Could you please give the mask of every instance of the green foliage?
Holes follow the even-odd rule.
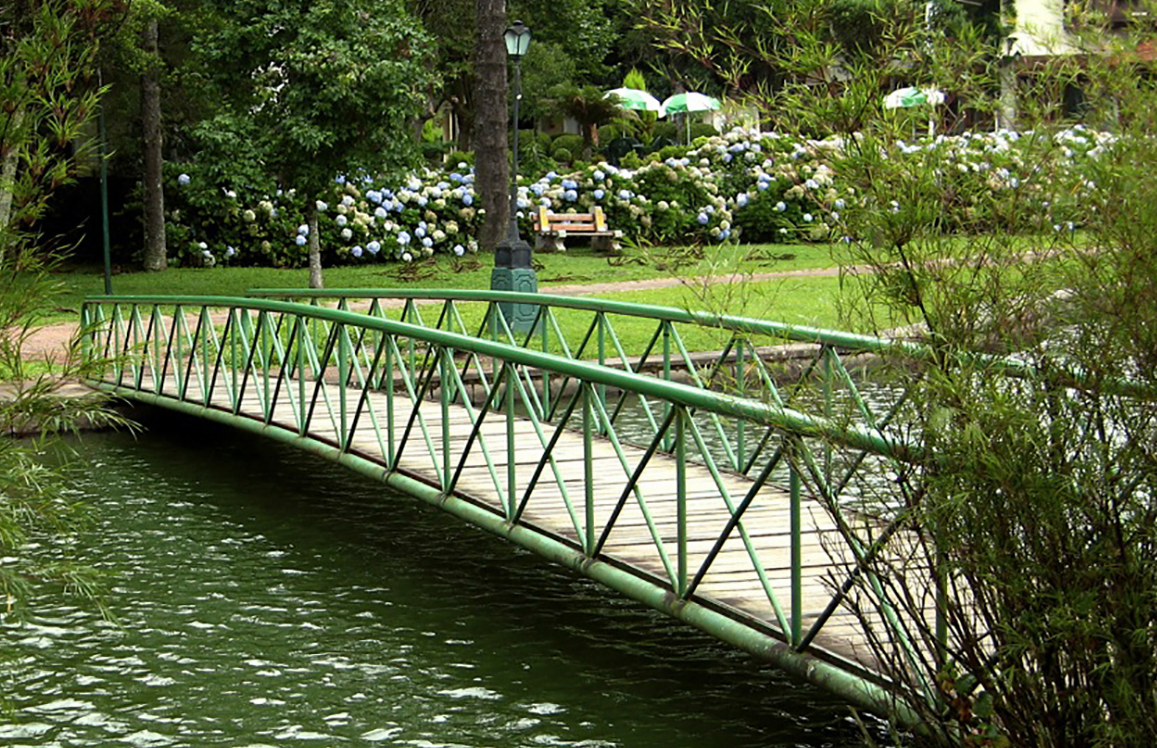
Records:
[[[624,135],[622,126],[615,124],[608,124],[598,127],[598,136],[600,144],[604,149],[611,141]]]
[[[274,5],[253,0],[231,3],[221,11],[223,22],[216,33],[204,39],[198,51],[215,78],[225,107],[221,115],[199,126],[200,140],[235,149],[247,143],[270,178],[310,194],[319,194],[335,177],[369,167],[379,168],[385,160],[400,164],[409,163],[413,147],[407,123],[419,111],[420,93],[427,77],[424,59],[427,40],[398,2],[372,3],[361,0],[342,0],[319,4],[299,0]]]
[[[704,139],[718,136],[720,134],[712,124],[703,122],[693,122],[690,126],[690,136],[693,143],[702,138]]]
[[[554,137],[552,143],[552,148],[555,150],[562,148],[567,150],[573,154],[581,152],[584,144],[582,135],[568,134],[563,133]]]
[[[594,86],[584,86],[564,85],[551,89],[550,96],[553,110],[558,114],[575,119],[580,124],[585,150],[598,143],[598,127],[606,124],[621,116],[621,111],[615,102],[605,97],[602,90]]]
[[[623,79],[623,87],[646,91],[647,89],[646,79],[643,73],[633,66]]]
[[[466,164],[468,167],[474,163],[474,152],[452,151],[445,156],[445,163],[452,168],[457,168],[461,164]]]
[[[54,194],[74,179],[87,152],[78,141],[92,120],[102,92],[95,84],[100,45],[125,12],[125,3],[58,0],[0,9],[0,134],[0,305],[0,434],[0,555],[0,594],[5,598],[0,614],[6,621],[23,613],[35,591],[47,582],[62,585],[65,591],[92,596],[94,574],[66,559],[69,540],[81,525],[55,437],[76,430],[82,423],[115,424],[123,420],[106,410],[106,398],[95,393],[77,398],[60,397],[65,381],[88,376],[100,364],[82,362],[80,338],[33,365],[24,358],[30,334],[52,309],[60,286],[52,277],[58,254],[40,222]]]
[[[658,152],[660,159],[665,160],[674,158],[677,159],[684,157],[691,151],[691,146],[673,145],[669,145],[662,148]]]
[[[574,161],[574,156],[571,150],[562,146],[556,146],[551,155],[552,159],[559,164],[570,164]]]
[[[654,138],[662,138],[674,142],[680,137],[680,132],[679,127],[676,123],[668,121],[662,121],[655,124],[653,130]]]

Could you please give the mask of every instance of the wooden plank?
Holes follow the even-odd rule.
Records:
[[[696,595],[773,627],[779,625],[757,572],[761,570],[789,616],[791,566],[790,501],[787,491],[767,484],[761,490],[741,520],[761,568],[757,570],[738,529],[732,529],[698,589]],[[454,404],[446,412],[452,472],[463,466],[456,490],[503,513],[491,466],[504,493],[509,462],[505,414],[489,412],[463,461],[464,451],[478,416]],[[522,520],[555,536],[577,540],[578,534],[558,483],[566,484],[579,523],[585,522],[585,470],[588,457],[581,434],[563,430],[552,453],[555,464],[545,466]],[[818,501],[808,499],[804,504],[800,554],[805,631],[830,602],[834,584],[848,575],[852,560],[831,517]],[[416,411],[398,467],[435,484],[443,462],[443,409],[436,401],[412,402],[406,394],[394,393],[393,443],[399,445]],[[716,482],[703,465],[690,462],[686,469],[687,550],[690,573],[697,573],[732,517]],[[609,534],[603,554],[644,574],[665,579],[664,566],[639,502],[632,491]],[[632,446],[623,447],[626,466],[605,439],[594,439],[594,484],[591,488],[596,527],[600,535],[646,450]],[[654,455],[637,485],[672,564],[677,542],[676,466],[671,456]],[[372,391],[363,402],[361,389],[346,388],[347,428],[362,405],[350,447],[384,464],[383,445],[388,442],[387,393]],[[259,416],[269,411],[273,422],[297,432],[299,382],[283,382],[271,407],[265,407],[265,383],[250,379],[241,395],[244,412]],[[827,622],[814,642],[824,650],[872,666],[866,640],[855,616],[844,610]],[[543,423],[541,439],[530,420],[515,420],[514,461],[519,502],[557,426]],[[336,384],[323,384],[314,400],[315,383],[307,380],[305,409],[314,408],[309,434],[325,441],[338,442],[340,391]],[[725,473],[722,483],[736,506],[745,496],[752,481],[744,476]],[[141,388],[156,391],[155,382],[171,397],[177,392],[176,376],[169,372],[162,378],[145,371]],[[216,407],[231,409],[224,373],[218,379],[212,402]],[[191,376],[185,395],[191,402],[203,403],[202,383]]]

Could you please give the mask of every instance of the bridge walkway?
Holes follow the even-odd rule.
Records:
[[[638,484],[651,516],[650,526],[637,501],[621,501],[629,475],[644,459],[648,450],[624,444],[620,446],[629,470],[606,438],[595,436],[588,445],[580,431],[561,429],[546,461],[547,445],[529,419],[514,419],[513,439],[508,440],[506,419],[497,415],[483,420],[474,440],[488,452],[468,448],[475,425],[465,406],[448,405],[444,430],[442,405],[435,399],[416,400],[395,391],[392,411],[385,392],[346,390],[346,400],[363,402],[359,422],[346,449],[388,470],[382,444],[392,438],[378,427],[392,420],[393,443],[410,442],[400,452],[395,470],[436,488],[448,454],[452,468],[460,470],[454,493],[503,517],[503,478],[512,448],[517,466],[514,496],[525,497],[536,468],[545,463],[552,476],[535,484],[520,521],[581,548],[583,527],[612,527],[601,548],[601,559],[664,583],[669,578],[652,533],[669,545],[678,542],[680,519],[678,488],[680,464],[670,455],[654,454]],[[742,537],[732,530],[713,560],[708,558],[732,514],[708,468],[691,460],[684,466],[687,569],[710,567],[695,591],[696,599],[778,631],[777,618]],[[807,630],[827,608],[833,594],[833,580],[844,578],[854,563],[830,514],[817,500],[806,500],[801,515],[801,605],[803,630]],[[775,587],[790,588],[792,567],[791,500],[787,488],[765,484],[744,515],[745,531],[762,563],[763,574]],[[870,670],[873,665],[860,623],[848,612],[836,611],[816,636],[812,646]],[[297,433],[299,408],[287,398],[275,406],[265,428]],[[239,415],[264,422],[262,384],[250,382],[241,395]],[[341,427],[334,419],[313,420],[308,433],[313,439],[338,446]],[[593,517],[576,519],[566,505],[564,490],[575,496],[593,495]],[[180,390],[175,376],[167,376],[160,386],[145,374],[137,389],[175,397]],[[731,496],[745,496],[754,481],[744,475],[722,474]],[[207,409],[232,413],[234,402],[222,388],[214,390]],[[188,380],[183,400],[204,404],[204,393],[196,381]],[[336,384],[325,384],[321,397],[336,401],[342,396]],[[409,424],[424,421],[425,438]],[[451,447],[446,453],[442,448],[447,436]]]

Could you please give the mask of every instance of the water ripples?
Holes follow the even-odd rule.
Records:
[[[0,743],[17,746],[242,746],[366,744],[408,746],[837,746],[857,743],[856,732],[839,703],[699,634],[495,539],[431,508],[306,455],[222,430],[179,420],[139,438],[93,434],[77,446],[93,463],[76,490],[86,496],[93,520],[85,560],[109,574],[113,623],[67,599],[42,595],[27,623],[2,625],[9,658],[4,662],[13,721],[0,725]]]

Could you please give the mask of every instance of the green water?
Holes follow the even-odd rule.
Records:
[[[316,458],[229,430],[166,417],[137,440],[118,434],[87,435],[78,447],[91,464],[75,486],[93,515],[82,555],[109,575],[115,622],[103,621],[93,610],[52,595],[39,600],[30,621],[2,626],[7,714],[0,716],[0,744],[18,746],[252,746],[295,745],[513,746],[856,746],[858,732],[842,704],[702,635],[411,499]]]

